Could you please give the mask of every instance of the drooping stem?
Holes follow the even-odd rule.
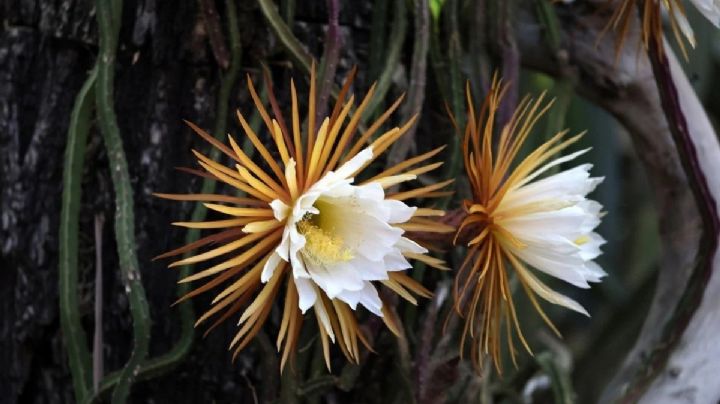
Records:
[[[236,8],[234,0],[227,0],[226,5],[229,31],[231,61],[227,71],[221,81],[220,89],[218,94],[216,119],[214,131],[216,138],[221,138],[225,133],[227,123],[229,99],[238,76],[241,60],[241,47]],[[145,380],[159,375],[173,368],[185,357],[191,348],[194,337],[194,312],[192,302],[188,300],[177,305],[180,314],[181,328],[181,336],[173,347],[166,353],[143,363],[137,375],[137,380]],[[101,396],[114,387],[120,379],[120,373],[116,372],[105,376],[98,392],[91,398],[91,402],[98,402]],[[198,204],[192,214],[192,221],[203,221],[206,214],[206,209],[203,205]],[[215,188],[215,180],[205,179],[202,185],[201,193],[213,193]],[[190,230],[186,235],[185,244],[191,243],[199,238],[199,230]],[[191,274],[193,266],[185,266],[178,271],[178,280]],[[187,283],[178,284],[177,291],[178,297],[185,295],[190,289]],[[219,158],[219,150],[212,148],[208,155],[215,159]]]
[[[139,265],[135,249],[134,207],[133,196],[128,166],[113,104],[114,84],[114,68],[121,17],[122,0],[109,1],[99,0],[96,2],[100,41],[100,50],[98,58],[98,75],[96,93],[97,112],[99,125],[105,142],[116,201],[115,232],[121,277],[128,297],[133,323],[133,349],[129,359],[120,374],[118,383],[113,392],[112,403],[125,403],[138,371],[148,352],[150,336],[150,314],[140,275]]]
[[[68,132],[64,163],[62,202],[59,235],[59,301],[61,329],[69,361],[76,401],[82,402],[89,396],[91,383],[91,359],[87,339],[81,323],[78,299],[78,229],[80,205],[82,193],[81,185],[86,146],[90,123],[90,117],[94,103],[94,88],[97,76],[97,69],[93,68],[77,96],[71,115]]]
[[[294,36],[290,28],[284,21],[273,2],[270,0],[258,0],[261,10],[280,41],[293,58],[305,71],[309,73],[311,68],[311,63],[312,57],[305,49],[298,39]]]

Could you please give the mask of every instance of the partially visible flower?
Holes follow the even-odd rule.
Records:
[[[663,14],[667,14],[673,34],[683,54],[687,59],[687,50],[685,46],[685,40],[693,49],[696,44],[694,33],[687,19],[686,12],[682,0],[618,0],[619,4],[615,7],[609,26],[617,31],[616,47],[618,51],[622,48],[631,24],[638,11],[639,6],[641,22],[641,40],[646,49],[650,46],[651,38],[655,38],[658,53],[663,53]],[[703,15],[717,27],[720,27],[720,0],[690,0]]]
[[[720,0],[691,0],[695,6],[712,24],[719,28],[720,28]]]
[[[365,346],[370,345],[359,329],[355,312],[360,304],[374,315],[381,317],[393,332],[400,330],[378,293],[376,286],[379,282],[414,304],[412,293],[426,297],[430,292],[404,273],[411,267],[408,258],[421,261],[433,267],[444,269],[443,261],[425,255],[428,250],[407,237],[406,231],[451,232],[455,230],[435,222],[429,217],[443,215],[443,211],[417,208],[404,203],[409,199],[438,197],[449,181],[388,193],[388,188],[414,179],[439,167],[441,163],[428,164],[427,160],[440,152],[439,148],[391,167],[363,181],[354,178],[382,154],[415,123],[415,117],[401,127],[391,129],[370,141],[400,103],[396,102],[356,140],[360,118],[373,95],[374,86],[348,119],[354,104],[354,95],[345,101],[354,73],[346,80],[332,113],[315,130],[315,76],[312,72],[306,127],[303,133],[295,85],[291,82],[291,116],[288,127],[282,117],[274,95],[270,94],[274,120],[263,105],[248,78],[249,90],[270,137],[270,142],[263,142],[238,111],[239,122],[262,160],[254,162],[230,135],[228,147],[189,122],[190,127],[233,161],[228,167],[194,150],[200,166],[207,172],[199,172],[233,187],[244,196],[205,194],[157,194],[168,199],[202,201],[207,208],[227,217],[216,221],[173,223],[191,229],[225,229],[161,256],[174,256],[212,244],[211,250],[171,263],[171,267],[195,264],[222,257],[216,264],[180,281],[189,282],[215,277],[182,298],[193,297],[224,284],[224,288],[214,298],[212,307],[198,320],[198,324],[222,312],[213,327],[244,309],[239,319],[240,328],[231,344],[235,355],[246,346],[266,321],[279,294],[284,294],[277,346],[282,352],[281,368],[295,348],[305,313],[311,308],[315,313],[326,362],[330,366],[329,341],[337,342],[347,359],[359,361],[358,339]]]
[[[523,144],[538,120],[552,105],[543,105],[543,96],[536,100],[524,98],[508,123],[500,129],[498,138],[494,142],[496,127],[495,114],[507,89],[496,77],[476,117],[468,89],[469,115],[463,144],[464,162],[473,198],[464,202],[465,217],[458,229],[456,239],[467,243],[468,253],[456,276],[454,286],[455,310],[465,320],[461,341],[462,351],[468,336],[471,340],[471,353],[474,365],[480,367],[486,354],[491,357],[498,371],[502,372],[501,353],[503,328],[512,361],[516,361],[515,335],[528,352],[532,352],[523,334],[514,304],[511,283],[512,274],[543,320],[557,333],[556,329],[541,307],[536,296],[554,304],[588,315],[585,309],[575,301],[551,289],[536,275],[538,271],[581,288],[589,288],[588,282],[598,282],[606,274],[593,260],[601,254],[600,247],[605,240],[593,230],[600,224],[601,204],[586,197],[603,179],[589,177],[590,163],[549,175],[551,170],[584,154],[587,149],[556,158],[552,158],[578,140],[581,135],[565,139],[566,131],[559,133],[518,162],[516,160]]]

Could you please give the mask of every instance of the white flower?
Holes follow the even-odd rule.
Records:
[[[585,198],[603,179],[589,176],[590,164],[581,165],[534,182],[530,181],[551,166],[567,161],[585,153],[587,149],[563,158],[556,159],[526,178],[522,185],[510,189],[495,211],[496,224],[509,232],[520,244],[509,242],[504,245],[510,252],[537,270],[581,288],[590,288],[588,282],[598,282],[607,274],[593,260],[601,254],[600,247],[606,241],[593,230],[600,224],[602,206],[598,202]],[[549,289],[534,280],[530,274],[529,286],[544,299],[587,315],[587,311],[575,301]]]
[[[719,28],[720,28],[720,0],[690,0],[694,5],[712,24]]]
[[[675,0],[678,3],[669,3],[666,1],[662,1],[664,9],[672,14],[671,18],[677,25],[680,30],[693,48],[696,46],[695,36],[692,28],[686,16],[685,11],[681,8],[681,4]],[[720,28],[720,0],[691,0],[691,3],[716,27]]]
[[[556,329],[538,302],[536,295],[548,302],[588,315],[587,311],[576,301],[551,289],[538,276],[540,272],[581,288],[590,288],[589,283],[600,281],[606,274],[593,260],[601,254],[600,247],[606,241],[594,231],[600,223],[602,206],[587,197],[603,179],[590,177],[591,164],[584,164],[548,176],[549,171],[586,153],[588,149],[557,158],[552,158],[579,139],[580,135],[565,140],[566,131],[560,132],[518,162],[517,158],[524,142],[541,116],[549,109],[550,104],[543,106],[543,96],[534,101],[528,97],[523,99],[507,124],[496,132],[495,114],[507,89],[496,76],[477,117],[471,104],[464,144],[464,162],[472,193],[471,199],[465,201],[465,215],[456,237],[468,242],[468,253],[456,277],[454,293],[457,312],[465,318],[461,350],[468,335],[475,342],[471,345],[473,362],[479,369],[486,355],[490,355],[497,369],[501,371],[501,345],[506,332],[511,359],[515,360],[513,330],[527,351],[532,352],[523,335],[510,286],[512,273],[534,307],[546,323],[557,333]],[[500,134],[499,139],[492,139],[495,132]]]
[[[276,198],[271,205],[277,221],[286,221],[281,242],[264,267],[261,277],[262,282],[268,281],[281,261],[291,263],[292,275],[299,294],[299,308],[304,313],[318,301],[318,287],[331,299],[339,299],[355,310],[358,302],[377,316],[382,316],[382,303],[375,288],[370,282],[390,279],[387,272],[404,270],[412,267],[402,253],[427,253],[426,249],[403,236],[404,230],[391,225],[408,222],[417,209],[400,201],[385,199],[385,193],[379,181],[361,185],[353,185],[353,174],[373,158],[372,150],[369,146],[335,171],[330,171],[297,199],[292,208]],[[320,310],[319,315],[328,334],[333,336],[328,317]]]
[[[164,254],[160,257],[176,257],[191,251],[195,253],[171,263],[171,267],[214,261],[208,267],[183,278],[182,283],[206,280],[181,299],[188,299],[222,286],[213,299],[211,308],[197,320],[198,325],[217,315],[211,329],[239,312],[238,329],[230,345],[236,355],[247,346],[271,315],[276,302],[282,302],[276,345],[281,354],[281,370],[296,350],[305,312],[313,307],[326,366],[330,368],[330,341],[337,342],[346,358],[356,363],[360,360],[359,343],[369,348],[371,344],[362,333],[355,311],[359,304],[381,318],[393,333],[401,335],[401,324],[377,294],[375,281],[414,305],[417,296],[428,297],[432,294],[404,270],[411,267],[407,259],[419,261],[433,268],[447,270],[442,260],[426,255],[427,250],[408,238],[406,231],[429,233],[452,233],[454,229],[433,219],[444,214],[443,210],[411,207],[402,202],[414,198],[430,199],[447,196],[444,188],[453,181],[416,185],[406,184],[398,191],[385,189],[411,181],[442,166],[428,161],[444,148],[440,147],[371,174],[364,170],[416,124],[415,116],[401,126],[380,130],[400,104],[400,98],[364,130],[359,130],[360,120],[374,93],[374,85],[352,112],[356,97],[349,93],[356,72],[350,72],[342,87],[332,113],[316,125],[316,79],[312,68],[306,118],[301,118],[300,105],[294,83],[290,82],[290,116],[270,115],[249,79],[248,88],[269,138],[264,142],[239,111],[237,115],[245,136],[255,148],[254,159],[229,135],[227,146],[191,123],[192,129],[232,161],[229,167],[194,150],[199,164],[206,172],[197,174],[219,181],[236,190],[237,195],[217,194],[157,194],[164,198],[187,201],[203,201],[206,208],[224,216],[219,220],[174,223],[192,229],[218,229],[215,233]],[[268,97],[275,108],[277,100],[270,85]],[[362,183],[353,182],[356,175],[366,177]]]
[[[638,10],[640,14],[641,42],[647,50],[652,44],[661,55],[664,51],[663,38],[664,17],[669,24],[673,35],[683,55],[687,60],[688,54],[683,36],[689,45],[694,48],[696,44],[694,32],[687,18],[685,6],[683,0],[649,0],[645,1],[635,0],[618,0],[606,29],[611,28],[617,32],[615,43],[617,57],[624,44],[629,32],[633,31],[628,28],[637,20]],[[714,25],[720,29],[720,0],[691,0],[692,4]]]

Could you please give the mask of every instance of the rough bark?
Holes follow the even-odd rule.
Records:
[[[5,368],[0,374],[1,403],[28,402],[66,403],[75,402],[59,327],[57,300],[58,224],[64,150],[70,111],[75,97],[95,59],[97,48],[97,31],[93,1],[6,1],[0,46],[0,246],[0,308],[0,358]],[[163,203],[150,195],[154,191],[187,192],[199,185],[171,168],[190,165],[190,147],[204,147],[179,120],[180,116],[209,128],[213,123],[219,72],[202,33],[198,31],[198,11],[194,2],[158,2],[150,0],[125,3],[117,69],[115,102],[135,192],[136,224],[141,271],[152,302],[153,334],[152,355],[165,352],[177,337],[177,317],[170,305],[174,299],[175,274],[150,258],[181,242],[183,233],[169,228],[168,217],[188,217],[189,206]],[[225,348],[230,329],[223,329],[191,353],[193,357],[169,375],[134,389],[136,395],[157,397],[164,402],[185,399],[198,403],[248,396],[248,382],[241,375],[253,363],[231,364]],[[111,222],[114,210],[107,161],[97,126],[92,127],[84,172],[80,246],[81,304],[87,331],[92,329],[94,243],[91,237],[94,214],[101,213]],[[111,224],[105,227],[104,338],[106,372],[120,368],[127,359],[131,330],[126,298],[120,283]],[[243,31],[248,53],[256,52],[252,42],[262,36],[261,29]],[[253,7],[241,6],[240,17],[246,28],[248,20],[259,19]]]

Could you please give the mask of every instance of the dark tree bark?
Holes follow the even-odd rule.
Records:
[[[57,284],[58,234],[63,161],[69,116],[76,94],[93,65],[97,50],[97,30],[93,1],[22,1],[5,2],[0,48],[0,258],[3,268],[0,272],[0,360],[5,368],[0,372],[1,402],[75,402],[59,325]],[[198,187],[198,183],[173,170],[172,166],[190,166],[190,147],[204,147],[180,121],[183,117],[207,128],[212,126],[220,71],[207,47],[195,2],[158,2],[150,0],[125,3],[117,66],[115,103],[135,193],[136,227],[141,270],[151,305],[153,324],[151,355],[163,354],[178,337],[177,311],[169,306],[175,298],[176,273],[150,258],[182,242],[182,232],[170,228],[168,219],[188,217],[190,205],[164,203],[151,196],[151,191],[187,192]],[[111,223],[114,209],[107,161],[98,128],[92,126],[83,179],[80,252],[81,308],[88,335],[92,335],[93,217],[97,212],[106,216],[104,258],[104,348],[106,371],[119,369],[127,359],[132,338],[128,304],[120,282]],[[243,360],[233,365],[225,349],[231,329],[226,327],[195,346],[190,358],[169,374],[133,389],[136,396],[154,397],[161,402],[225,402],[249,396],[248,384],[241,374],[255,364]],[[253,5],[240,4],[240,19],[247,60],[258,50],[251,45],[263,36],[261,18]],[[238,91],[234,91],[233,106],[238,104]]]

